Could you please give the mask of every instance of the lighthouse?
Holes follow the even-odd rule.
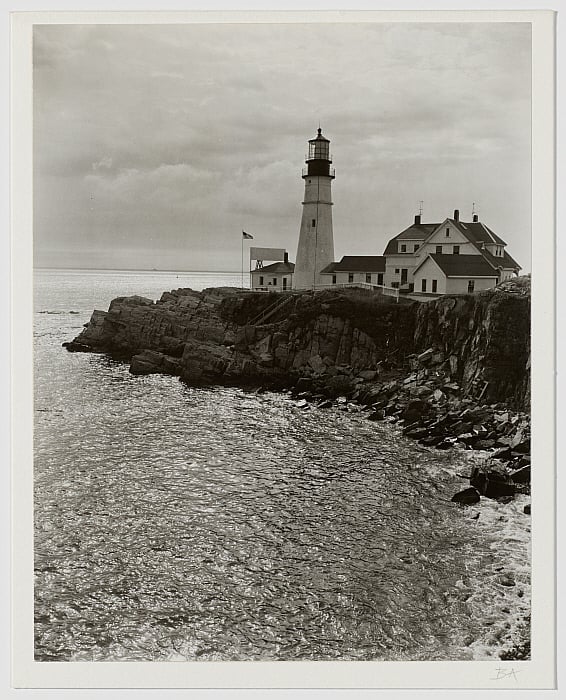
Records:
[[[309,141],[308,157],[301,176],[305,182],[304,200],[293,282],[294,289],[313,289],[323,284],[324,280],[320,273],[322,269],[334,261],[331,184],[335,176],[330,153],[330,141],[322,135],[322,131],[319,126],[317,136]]]

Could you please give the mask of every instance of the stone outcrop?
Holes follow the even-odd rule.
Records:
[[[440,449],[460,448],[490,451],[491,460],[483,475],[474,474],[471,485],[482,495],[495,498],[509,497],[530,484],[530,278],[519,278],[492,290],[470,295],[448,296],[426,303],[406,302],[354,289],[282,294],[250,293],[226,288],[207,289],[202,292],[180,289],[164,293],[157,303],[139,296],[114,298],[107,312],[95,311],[79,337],[66,345],[69,351],[103,352],[128,361],[133,374],[164,373],[176,375],[189,384],[224,384],[291,389],[305,404],[313,401],[322,407],[350,400],[367,407],[370,421],[401,421],[404,434],[428,447]]]

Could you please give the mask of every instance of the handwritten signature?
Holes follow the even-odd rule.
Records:
[[[513,678],[517,683],[517,674],[522,671],[515,668],[503,667],[498,667],[496,670],[496,675],[490,680],[500,680]]]

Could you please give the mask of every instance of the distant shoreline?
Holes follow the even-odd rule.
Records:
[[[187,270],[151,269],[125,268],[89,268],[67,267],[48,267],[34,266],[32,271],[74,272],[101,273],[131,272],[136,273],[166,273],[198,275],[241,275],[241,270],[236,270],[233,271],[229,270],[225,271],[211,270]]]

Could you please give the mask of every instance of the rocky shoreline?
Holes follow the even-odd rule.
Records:
[[[530,277],[511,280],[490,291],[470,295],[448,296],[423,304],[412,302],[395,303],[391,298],[351,289],[281,295],[217,288],[196,292],[187,288],[165,292],[157,302],[137,296],[113,299],[107,312],[95,310],[81,335],[65,345],[69,351],[101,352],[129,362],[133,374],[161,373],[174,375],[191,385],[232,385],[291,391],[299,400],[325,407],[334,402],[355,402],[369,409],[368,420],[399,422],[405,435],[429,447],[442,450],[453,447],[483,451],[486,457],[470,476],[470,487],[453,497],[460,504],[475,504],[483,497],[510,500],[517,493],[530,493]]]

